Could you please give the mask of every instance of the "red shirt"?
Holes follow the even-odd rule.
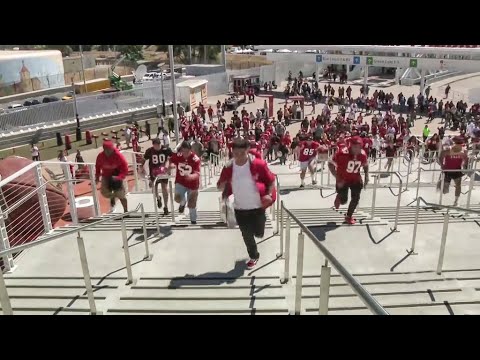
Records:
[[[352,154],[350,147],[344,147],[335,153],[330,162],[336,166],[337,178],[341,181],[347,184],[357,184],[363,182],[361,177],[360,168],[368,165],[368,158],[365,151],[361,150],[361,153],[357,155]]]
[[[300,154],[299,159],[300,162],[304,162],[309,161],[317,155],[320,144],[316,142],[313,142],[309,145],[306,140],[305,142],[301,142],[299,146],[300,150]]]
[[[368,138],[363,138],[363,150],[367,153],[369,152],[373,145],[372,139]]]
[[[199,158],[196,154],[192,152],[192,153],[186,160],[181,153],[174,153],[170,160],[171,163],[176,165],[177,168],[175,182],[187,188],[192,190],[196,190],[199,188],[200,168],[201,163]],[[193,174],[199,174],[194,179],[190,179],[187,177]]]
[[[123,154],[121,154],[116,148],[113,154],[107,157],[103,151],[97,156],[95,169],[96,171],[96,177],[98,180],[100,176],[107,178],[112,176],[114,172],[117,172],[116,177],[117,175],[118,180],[124,180],[128,173],[128,164]]]
[[[462,152],[460,153],[455,153],[457,154],[450,153],[444,156],[443,159],[443,164],[442,168],[445,170],[451,170],[462,169],[462,164],[467,161],[467,156]]]

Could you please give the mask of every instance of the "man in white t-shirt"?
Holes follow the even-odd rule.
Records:
[[[275,177],[268,168],[267,163],[263,160],[256,158],[249,153],[249,143],[247,139],[238,138],[233,141],[233,159],[223,169],[217,184],[218,189],[223,190],[222,197],[226,200],[232,193],[234,196],[234,202],[235,216],[248,252],[250,259],[247,263],[247,268],[251,269],[255,267],[258,261],[260,255],[257,248],[255,237],[263,238],[265,229],[266,217],[265,210],[273,204],[275,192]]]

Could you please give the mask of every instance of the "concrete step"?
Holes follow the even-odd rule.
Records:
[[[21,287],[31,287],[32,289],[39,288],[64,288],[81,289],[85,288],[85,284],[83,278],[79,277],[15,277],[15,273],[4,276],[8,288]],[[117,287],[126,283],[127,279],[122,277],[112,278],[108,278],[92,277],[91,279],[94,287],[100,287],[117,288]]]
[[[131,290],[123,298],[131,296],[136,297],[163,299],[177,300],[193,300],[197,299],[202,300],[206,300],[210,299],[213,301],[224,299],[228,300],[243,299],[249,299],[253,297],[265,299],[283,299],[285,295],[284,289],[280,285],[274,286],[264,285],[266,286],[252,286],[251,288],[219,287],[213,290],[209,288],[185,288],[169,289],[149,288],[133,286]]]
[[[364,284],[364,286],[369,293],[374,296],[385,294],[396,294],[412,292],[428,292],[429,290],[433,293],[440,291],[461,291],[462,287],[459,281],[455,280],[450,280],[446,281],[440,282],[416,283],[397,283],[371,284]],[[330,294],[333,296],[346,296],[354,294],[353,290],[346,284],[333,284],[330,289]],[[302,297],[319,297],[319,286],[308,287],[303,287],[302,293]]]
[[[179,288],[193,288],[216,289],[221,287],[232,288],[249,289],[253,286],[258,287],[273,287],[280,286],[280,281],[278,277],[271,277],[267,276],[263,277],[246,277],[232,278],[210,277],[193,277],[164,278],[160,277],[156,278],[152,277],[140,277],[134,287],[137,288],[156,288],[160,289]]]
[[[240,313],[244,314],[267,313],[289,313],[285,299],[263,299],[259,298],[224,300],[214,300],[209,299],[201,300],[165,300],[153,298],[131,297],[121,297],[120,300],[113,305],[108,309],[108,313],[126,312],[135,313],[209,313],[213,314],[222,313]]]
[[[400,307],[413,307],[443,304],[447,301],[450,303],[452,302],[471,303],[480,302],[480,297],[474,297],[468,292],[460,291],[455,291],[451,292],[437,292],[434,296],[435,300],[432,299],[427,292],[411,294],[401,294],[379,295],[375,296],[375,298],[385,309]],[[362,309],[367,308],[357,296],[341,297],[332,296],[329,300],[329,309],[335,310],[346,309]],[[318,298],[316,299],[304,299],[302,302],[306,311],[318,311]]]
[[[42,288],[25,286],[19,287],[11,287],[7,286],[8,295],[12,298],[26,298],[30,297],[47,298],[73,298],[77,296],[86,296],[85,288],[72,288],[52,287],[48,287]],[[94,296],[106,297],[113,294],[117,291],[116,287],[107,288],[97,287],[94,290]]]
[[[67,308],[71,311],[78,311],[89,312],[89,305],[87,297],[79,297],[81,298],[71,297],[62,299],[56,298],[41,298],[37,297],[27,298],[12,298],[11,303],[14,313],[17,311],[42,311],[55,313],[56,312]],[[102,296],[97,296],[95,297],[97,309],[101,309],[103,303],[106,298]]]

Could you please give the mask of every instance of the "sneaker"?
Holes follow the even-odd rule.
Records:
[[[456,199],[453,204],[454,207],[458,206],[458,199]]]
[[[334,202],[334,206],[336,210],[338,210],[341,204],[340,199],[341,198],[337,195]]]
[[[256,265],[258,261],[258,259],[251,259],[247,262],[246,266],[247,264],[247,269],[249,270],[253,269]]]
[[[312,181],[312,185],[315,186],[317,183],[317,181]]]
[[[162,203],[162,199],[163,198],[159,197],[157,199],[157,206],[159,210],[161,208],[163,204]]]
[[[111,199],[110,202],[110,211],[108,212],[113,213],[116,211],[116,204],[114,199]]]
[[[191,221],[192,226],[193,225],[196,225],[197,223],[197,221]]]
[[[356,223],[356,219],[352,218],[354,217],[346,216],[345,218],[345,222],[350,225],[355,225]]]
[[[180,205],[179,208],[179,210],[178,210],[180,214],[183,214],[185,209],[185,205]]]
[[[304,188],[305,186],[306,185],[302,184],[301,183],[300,188]]]
[[[167,207],[164,207],[163,212],[164,210],[164,216],[167,216],[169,213],[169,211]]]
[[[263,232],[262,234],[255,234],[254,236],[257,238],[263,238],[264,236]]]

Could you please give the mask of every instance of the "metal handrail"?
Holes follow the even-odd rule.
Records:
[[[22,251],[29,248],[61,238],[67,235],[69,235],[83,231],[87,229],[106,222],[123,218],[131,214],[136,213],[143,210],[143,205],[144,204],[140,203],[135,210],[124,213],[99,220],[98,221],[81,226],[56,234],[49,235],[47,238],[30,242],[11,248],[0,251],[0,258],[5,256],[11,254]]]
[[[301,230],[299,237],[299,250],[301,245],[301,250],[298,254],[297,263],[297,271],[295,301],[295,310],[296,314],[300,314],[301,305],[301,285],[303,278],[303,233],[305,233],[313,242],[326,258],[325,267],[328,267],[328,262],[330,262],[334,268],[371,312],[376,315],[390,315],[365,288],[352,276],[338,260],[317,238],[292,212],[285,207],[282,200],[281,205],[281,210],[286,212],[288,225],[289,225],[289,217],[297,223]],[[328,296],[326,299],[327,303],[320,304],[320,311],[325,308],[325,304],[328,312]],[[285,264],[289,263],[289,249],[287,250],[285,260]],[[319,286],[323,287],[328,294],[329,284],[324,284]],[[290,226],[287,226],[287,236],[290,237],[289,231]],[[283,233],[283,225],[281,230]]]
[[[444,215],[444,221],[442,230],[441,243],[438,262],[437,267],[437,274],[441,276],[443,265],[444,256],[445,254],[446,240],[450,218],[449,210],[454,210],[461,211],[467,213],[480,214],[480,210],[475,210],[454,206],[445,205],[427,202],[426,200],[419,196],[417,199],[415,222],[412,239],[411,249],[409,251],[407,248],[407,253],[416,255],[415,250],[415,243],[417,231],[420,202],[421,202],[427,206],[431,206],[431,207],[447,209]]]
[[[51,235],[43,239],[35,241],[5,250],[0,252],[0,257],[29,248],[48,242],[59,239],[72,234],[77,233],[77,241],[79,252],[81,265],[85,283],[86,292],[90,307],[91,314],[98,314],[96,307],[94,295],[87,258],[84,241],[80,232],[86,229],[108,221],[122,219],[122,238],[127,274],[127,285],[132,284],[133,280],[129,249],[125,223],[123,220],[126,216],[140,211],[142,215],[143,231],[146,253],[144,260],[149,261],[154,257],[150,254],[147,236],[148,236],[146,227],[144,206],[141,202],[136,209],[128,212],[106,218],[74,229],[68,230],[62,233]],[[7,289],[4,276],[2,271],[0,271],[0,303],[4,315],[13,315],[13,311]]]

